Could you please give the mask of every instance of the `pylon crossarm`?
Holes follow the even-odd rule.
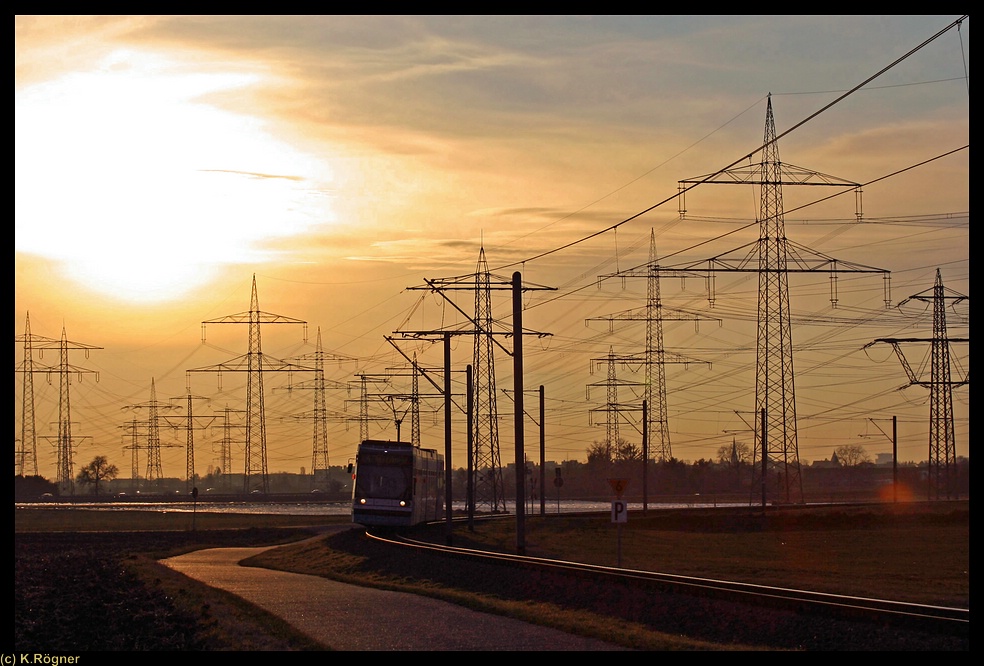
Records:
[[[764,185],[805,185],[847,187],[856,188],[862,185],[845,179],[786,163],[781,163],[779,172],[782,178],[778,181],[770,177],[766,180],[762,179],[763,170],[761,164],[752,164],[725,170],[717,173],[694,177],[678,181],[681,184],[721,184]]]

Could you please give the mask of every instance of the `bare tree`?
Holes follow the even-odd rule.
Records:
[[[623,439],[619,439],[616,449],[616,456],[617,460],[642,460],[642,452],[641,447],[633,443],[627,441]]]
[[[114,478],[118,475],[118,469],[116,465],[110,464],[105,456],[96,456],[91,462],[80,470],[76,478],[77,482],[82,485],[94,485],[94,494],[98,496],[100,482],[110,480]]]
[[[835,451],[838,459],[844,466],[849,467],[857,466],[864,463],[871,463],[871,458],[863,446],[854,444],[849,444],[838,447]]]
[[[595,441],[588,448],[586,452],[587,456],[587,463],[590,465],[610,465],[613,460],[613,455],[612,448],[608,441],[606,440],[601,442]]]

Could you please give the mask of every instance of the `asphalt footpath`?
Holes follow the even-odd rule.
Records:
[[[259,547],[206,549],[163,560],[162,564],[210,586],[230,592],[282,618],[321,644],[334,650],[347,651],[620,651],[623,647],[504,617],[473,611],[457,605],[408,593],[381,590],[342,583],[315,576],[241,566],[239,562],[269,548]]]

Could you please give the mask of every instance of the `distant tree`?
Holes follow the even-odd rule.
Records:
[[[709,470],[711,469],[712,461],[701,458],[694,462],[691,466],[689,473],[692,489],[697,492],[701,492],[704,488],[705,480]]]
[[[75,480],[81,485],[94,485],[94,494],[98,496],[100,482],[114,479],[118,474],[118,469],[116,465],[110,464],[105,456],[96,456],[91,462],[80,470]]]
[[[587,465],[592,466],[600,465],[607,466],[613,461],[612,449],[607,440],[600,442],[596,441],[586,450],[587,458]]]
[[[24,476],[16,475],[14,488],[15,492],[15,501],[35,501],[47,493],[55,496],[59,494],[59,490],[57,484],[41,476]]]
[[[871,462],[871,458],[863,446],[854,444],[849,444],[838,447],[835,452],[839,461],[846,467],[851,467]]]
[[[642,460],[642,448],[635,444],[622,439],[619,439],[616,449],[616,459],[624,461],[629,460]]]
[[[661,461],[656,465],[655,474],[657,487],[661,489],[660,492],[672,493],[677,492],[686,492],[687,486],[687,476],[689,469],[689,465],[685,462],[674,457]]]

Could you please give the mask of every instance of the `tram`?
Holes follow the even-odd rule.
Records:
[[[404,442],[366,440],[360,444],[355,461],[352,506],[352,521],[365,526],[400,527],[444,519],[444,457],[433,449],[423,449]]]

